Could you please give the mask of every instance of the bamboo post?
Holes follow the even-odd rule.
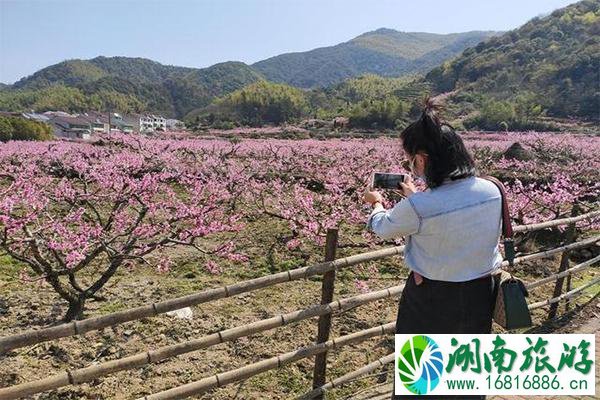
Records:
[[[572,287],[571,286],[571,282],[572,276],[570,273],[566,278],[566,292],[570,292]],[[565,312],[568,312],[570,309],[570,300],[568,297],[565,302]]]
[[[321,387],[325,382],[326,376],[327,351],[316,355],[313,377],[313,388]],[[325,304],[329,303],[333,300],[335,276],[335,269],[324,273],[323,278],[321,296],[321,304]],[[326,238],[325,261],[331,261],[335,259],[338,240],[338,229],[328,229]],[[326,342],[328,341],[331,327],[331,314],[326,314],[319,317],[318,324],[317,344]],[[317,399],[323,399],[320,395]]]
[[[571,222],[568,226],[565,238],[565,243],[569,244],[574,242],[576,237],[576,229],[575,222]],[[560,273],[566,270],[569,266],[569,258],[571,251],[566,249],[562,254],[558,273]],[[563,287],[564,277],[561,277],[557,279],[552,297],[556,297],[560,296]],[[551,319],[555,317],[557,312],[558,307],[558,303],[553,303],[550,307],[548,314],[548,319]],[[576,202],[571,211],[571,217],[574,218],[578,212],[579,208]],[[570,285],[570,279],[569,281],[569,287]],[[570,290],[570,287],[567,289]]]

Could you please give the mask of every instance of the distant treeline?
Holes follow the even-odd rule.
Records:
[[[6,142],[10,140],[51,140],[54,136],[51,127],[47,124],[19,117],[11,116],[0,116],[0,142]]]

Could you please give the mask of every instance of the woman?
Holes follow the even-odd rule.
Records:
[[[396,333],[434,334],[439,333],[490,333],[494,300],[494,289],[491,273],[501,266],[502,258],[498,246],[501,230],[501,194],[492,182],[475,176],[474,162],[461,139],[450,126],[440,121],[432,102],[428,100],[420,119],[408,126],[401,134],[402,145],[408,159],[409,167],[413,175],[424,180],[429,189],[419,193],[410,179],[401,185],[404,198],[391,209],[383,209],[381,193],[368,190],[364,199],[374,207],[367,224],[370,229],[381,238],[388,239],[406,236],[405,260],[410,272],[400,300],[396,323]],[[485,396],[428,396],[427,399],[442,398],[485,398]],[[410,397],[392,395],[392,399]]]

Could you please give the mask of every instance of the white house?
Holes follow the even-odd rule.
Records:
[[[139,131],[142,133],[160,131],[166,131],[167,127],[166,125],[166,121],[165,117],[148,114],[143,114],[139,116]]]

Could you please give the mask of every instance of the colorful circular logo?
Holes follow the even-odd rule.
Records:
[[[421,335],[417,335],[406,341],[400,351],[397,361],[397,365],[399,372],[399,378],[404,385],[411,393],[418,394],[425,394],[431,391],[438,385],[443,369],[443,356],[436,342],[427,336]]]

